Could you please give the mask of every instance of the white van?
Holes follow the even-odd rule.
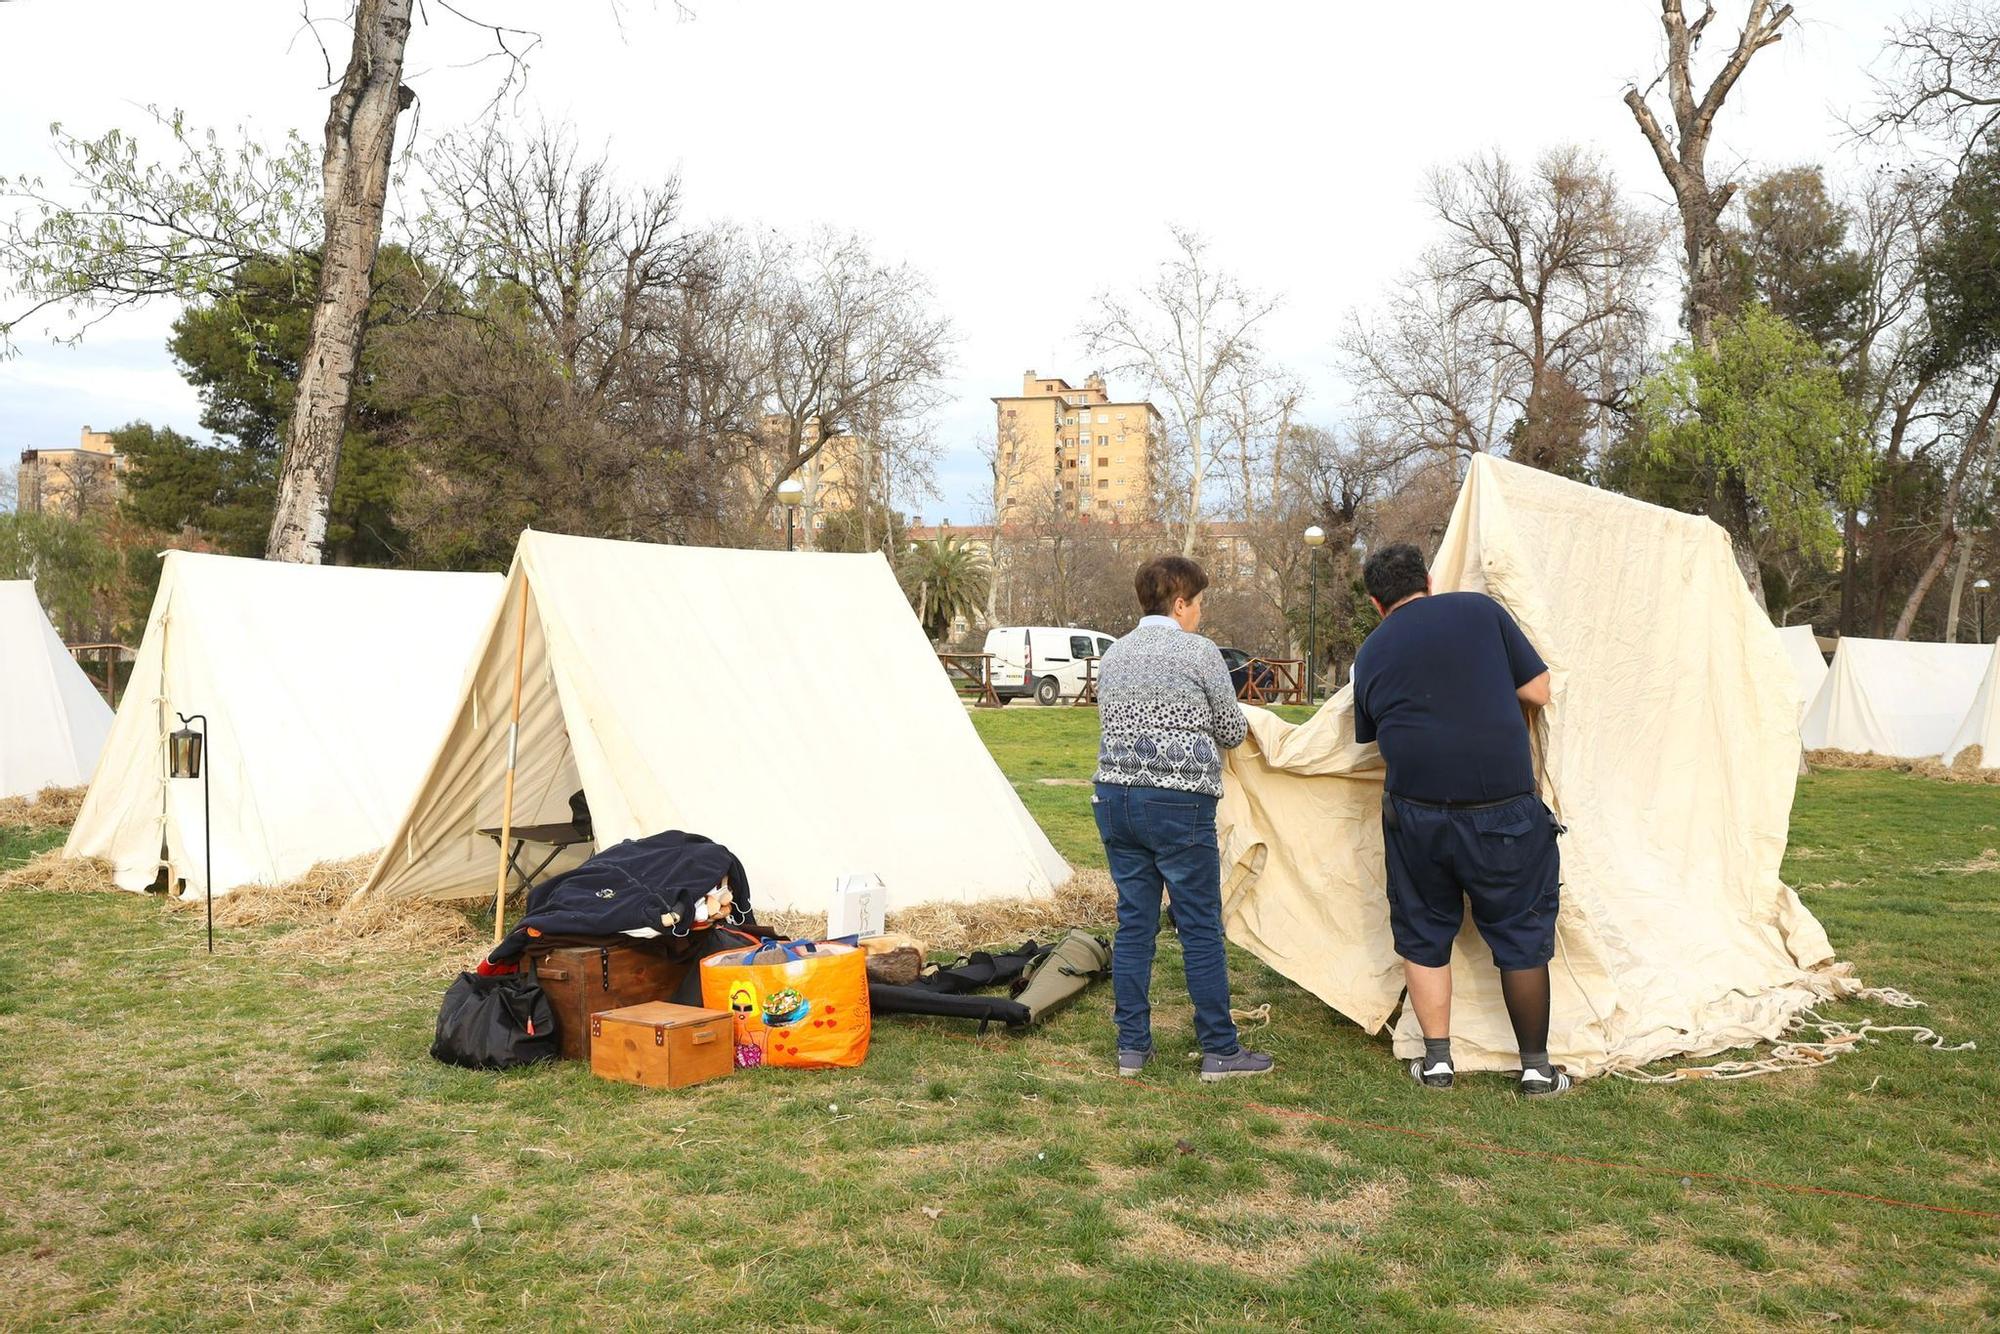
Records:
[[[1086,674],[1085,662],[1100,657],[1113,641],[1113,637],[1097,631],[1074,627],[997,627],[988,631],[983,650],[992,656],[992,681],[996,696],[1005,701],[1033,696],[1041,705],[1053,705],[1082,693]]]

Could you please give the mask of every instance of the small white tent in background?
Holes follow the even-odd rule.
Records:
[[[0,581],[0,797],[31,796],[48,787],[75,787],[88,781],[113,719],[110,708],[68,652],[40,605],[32,581]]]
[[[1780,626],[1779,635],[1788,655],[1798,684],[1801,719],[1816,698],[1828,674],[1827,662],[1820,649],[1817,637],[1810,625]]]
[[[1841,637],[1827,677],[1801,725],[1806,750],[1823,748],[1908,759],[1934,758],[1945,750],[1970,708],[1991,654],[1990,646]]]
[[[492,619],[501,584],[500,575],[417,572],[278,563],[169,551],[142,643],[103,757],[63,852],[110,860],[119,887],[141,890],[153,882],[164,857],[191,897],[202,895],[204,870],[201,783],[167,779],[164,737],[178,726],[177,714],[205,714],[216,894],[248,883],[281,883],[324,861],[371,853],[384,845],[448,722],[474,647]]]
[[[477,830],[500,826],[515,664],[524,672],[513,819],[517,825],[569,819],[569,794],[584,789],[599,847],[677,827],[727,844],[745,863],[755,910],[824,910],[838,875],[873,871],[886,882],[894,905],[1047,897],[1070,873],[981,742],[882,556],[675,547],[524,532],[503,598],[442,747],[362,894],[394,898],[464,898],[494,894],[496,845]]]
[[[1969,710],[1942,754],[1943,763],[1950,766],[1968,747],[1980,747],[1978,765],[1982,768],[2000,768],[2000,651],[1989,647],[1987,665]]]

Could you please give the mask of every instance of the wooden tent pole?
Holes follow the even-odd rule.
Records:
[[[516,655],[513,674],[511,715],[507,746],[507,757],[499,847],[499,864],[496,878],[494,940],[496,946],[501,942],[504,932],[504,906],[509,866],[508,845],[512,838],[513,812],[521,710],[527,616],[528,582],[523,569],[516,629]]]

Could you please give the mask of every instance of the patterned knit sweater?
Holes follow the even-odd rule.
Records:
[[[1148,616],[1106,651],[1098,667],[1098,701],[1102,736],[1096,782],[1221,795],[1221,751],[1240,745],[1247,733],[1247,718],[1237,703],[1228,671],[1217,647],[1207,638],[1183,630],[1168,617]]]

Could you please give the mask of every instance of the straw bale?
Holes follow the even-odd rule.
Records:
[[[957,953],[1000,945],[1015,945],[1028,938],[1050,939],[1072,926],[1107,927],[1116,917],[1116,894],[1107,872],[1097,869],[1081,869],[1047,901],[1021,899],[958,903],[939,902],[919,904],[887,913],[887,929],[916,937],[934,953]],[[791,936],[817,939],[826,929],[826,915],[791,912],[759,915],[759,921]]]
[[[1832,749],[1819,749],[1806,752],[1807,765],[1812,769],[1835,770],[1873,770],[1898,772],[1948,782],[1988,785],[2000,785],[2000,769],[1981,768],[1982,749],[1975,745],[1960,753],[1949,767],[1936,758],[1912,759],[1855,753]]]
[[[87,791],[84,787],[48,787],[31,797],[23,796],[0,798],[0,825],[41,829],[67,829],[73,824]]]
[[[26,862],[0,874],[0,890],[39,890],[57,892],[94,892],[117,891],[112,879],[113,869],[111,862],[94,857],[66,859],[60,849],[49,849]]]

